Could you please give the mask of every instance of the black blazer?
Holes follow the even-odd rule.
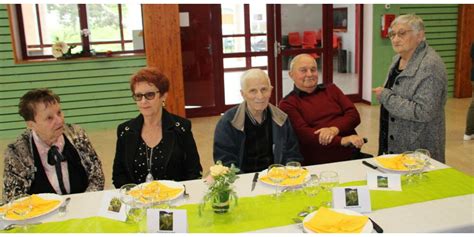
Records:
[[[202,169],[196,145],[191,130],[191,122],[188,120],[170,113],[163,109],[162,118],[162,126],[163,136],[168,142],[162,147],[165,161],[165,170],[158,173],[159,174],[153,178],[157,179],[179,181],[200,178]],[[117,129],[117,138],[115,158],[114,160],[112,177],[114,186],[119,189],[123,184],[133,183],[138,183],[138,177],[132,169],[132,161],[138,151],[139,143],[144,120],[141,114],[139,116],[119,125]]]

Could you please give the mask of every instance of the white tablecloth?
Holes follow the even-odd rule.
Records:
[[[474,232],[474,195],[460,196],[442,199],[373,211],[367,215],[380,225],[386,233],[415,233],[420,232],[424,233],[441,232]],[[52,222],[53,221],[61,221],[74,218],[85,218],[97,215],[101,202],[103,196],[105,192],[117,192],[117,190],[107,190],[99,192],[93,192],[69,195],[71,198],[67,214],[61,217],[53,213],[34,221]],[[339,173],[341,183],[358,180],[365,180],[367,172],[380,172],[362,165],[361,160],[348,161],[307,167],[310,172],[318,174],[322,171],[329,170],[333,170]],[[251,185],[254,174],[242,174],[235,184],[238,197],[252,196],[264,194],[269,194],[274,192],[274,188],[261,183],[257,183],[255,190],[251,192]],[[179,205],[187,203],[199,203],[208,188],[201,180],[184,181],[190,197],[186,200],[182,198],[176,201],[175,205]],[[301,232],[301,228],[296,225],[284,226],[259,230],[254,232],[278,233],[289,232]],[[448,166],[433,160],[434,169],[448,168]],[[374,163],[373,159],[365,159],[370,162]]]

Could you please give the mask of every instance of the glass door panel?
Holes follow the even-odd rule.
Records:
[[[334,32],[333,53],[333,83],[337,85],[346,95],[359,93],[359,71],[357,67],[359,65],[357,57],[359,53],[357,43],[359,42],[357,38],[358,22],[356,18],[356,4],[335,4],[333,7],[333,27]]]
[[[323,11],[323,4],[282,4],[280,12],[281,24],[280,52],[281,62],[281,82],[282,98],[293,90],[293,82],[289,75],[289,69],[291,60],[298,54],[305,53],[312,55],[316,60],[318,64],[319,79],[319,83],[322,83],[322,68],[321,64],[323,55],[322,45]]]

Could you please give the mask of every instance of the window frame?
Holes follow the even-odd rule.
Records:
[[[54,59],[54,55],[38,55],[32,56],[28,55],[28,48],[42,48],[51,47],[53,44],[44,44],[44,42],[42,34],[41,19],[39,12],[39,4],[34,4],[36,13],[37,29],[36,33],[39,34],[39,45],[27,45],[26,41],[24,24],[23,19],[22,4],[15,4],[16,18],[18,25],[18,33],[20,46],[20,50],[22,61],[30,61],[46,59]],[[144,45],[144,49],[140,50],[125,50],[125,44],[133,42],[132,40],[124,40],[122,4],[118,4],[118,9],[120,40],[112,40],[91,42],[88,37],[81,34],[81,43],[67,43],[70,45],[82,46],[83,52],[79,55],[73,58],[82,58],[95,57],[90,53],[91,45],[110,44],[119,43],[121,47],[122,51],[115,51],[111,53],[114,56],[127,56],[144,55],[146,51],[145,44]],[[80,29],[88,29],[87,16],[87,4],[75,4],[78,8],[78,14],[80,26]],[[111,56],[109,53],[103,52],[96,52],[95,55],[100,57]],[[142,28],[144,32],[143,19],[143,14],[142,17]],[[141,4],[141,8],[143,11],[143,5]]]
[[[250,4],[243,4],[244,8],[244,34],[221,34],[221,41],[226,38],[234,38],[243,37],[245,40],[245,51],[243,52],[228,53],[222,52],[222,59],[229,58],[245,58],[245,67],[223,68],[224,73],[227,72],[238,72],[243,71],[254,68],[258,68],[264,70],[268,70],[268,66],[252,66],[252,57],[263,56],[267,56],[271,45],[267,40],[267,51],[252,51],[251,46],[251,38],[257,36],[269,36],[268,27],[266,33],[251,33],[250,16]],[[268,15],[268,8],[267,13]]]

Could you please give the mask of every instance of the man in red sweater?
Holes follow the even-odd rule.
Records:
[[[359,125],[360,121],[359,113],[352,102],[343,93],[335,84],[322,85],[318,85],[318,74],[316,61],[309,54],[300,54],[291,61],[289,75],[293,79],[295,87],[280,103],[279,106],[283,111],[287,113],[298,138],[300,146],[300,151],[304,158],[303,165],[311,165],[350,160],[359,152],[356,148],[360,149],[364,143],[363,138],[357,135],[355,128]]]

